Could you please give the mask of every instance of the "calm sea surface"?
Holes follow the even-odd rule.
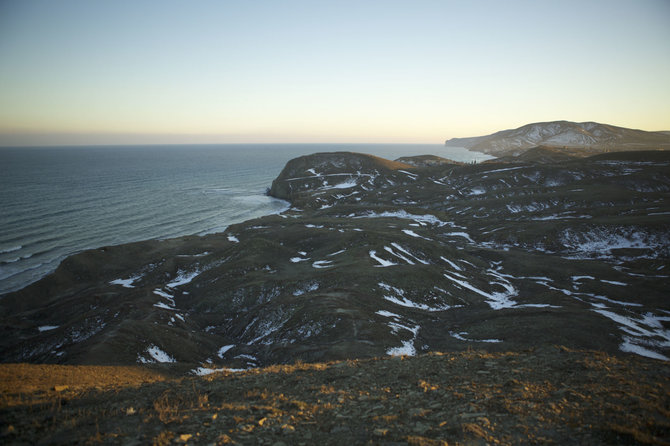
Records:
[[[201,145],[21,148],[0,148],[0,294],[19,289],[53,271],[65,257],[86,249],[149,239],[218,232],[233,224],[286,209],[288,203],[265,196],[265,191],[287,162],[297,156],[313,153],[346,150],[373,154],[391,159],[406,155],[433,154],[460,161],[487,160],[487,155],[439,145],[318,144],[267,144],[263,145]]]

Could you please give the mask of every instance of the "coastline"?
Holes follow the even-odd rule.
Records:
[[[272,213],[273,205],[267,201],[265,191],[290,158],[319,151],[344,147],[400,154],[431,148],[451,152],[436,145],[388,144],[263,144],[219,145],[174,145],[98,147],[0,148],[0,184],[3,195],[0,199],[6,211],[0,220],[4,228],[0,243],[0,295],[20,289],[54,271],[66,257],[89,249],[153,239],[162,239],[224,231],[227,226]],[[463,150],[457,156],[482,156]]]
[[[664,292],[659,288],[667,260],[663,210],[647,211],[643,201],[631,215],[630,196],[641,192],[618,190],[620,205],[592,206],[604,196],[590,192],[615,181],[614,172],[641,185],[667,171],[667,155],[661,153],[643,166],[636,161],[640,154],[616,155],[616,164],[603,157],[544,163],[524,161],[467,165],[445,162],[436,165],[414,166],[353,153],[315,154],[290,161],[272,185],[272,195],[291,200],[292,208],[279,215],[267,216],[229,227],[224,233],[99,248],[68,258],[53,275],[0,301],[5,307],[3,356],[12,361],[105,364],[161,363],[197,367],[247,368],[296,360],[311,361],[482,348],[493,351],[524,349],[537,344],[565,344],[570,347],[667,359],[666,349],[654,339],[664,336]],[[27,310],[43,305],[46,312],[26,318]],[[632,301],[631,286],[646,296]],[[665,196],[649,187],[648,198]],[[565,208],[566,201],[582,205]],[[581,188],[573,185],[578,174]],[[542,185],[530,186],[545,177]]]

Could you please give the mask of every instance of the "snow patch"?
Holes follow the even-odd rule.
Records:
[[[400,319],[400,316],[397,314],[384,310],[380,310],[374,313],[384,317],[391,317]]]
[[[222,359],[223,359],[225,353],[231,349],[235,347],[235,344],[231,344],[233,345],[225,345],[220,348],[217,353],[217,356]]]
[[[460,237],[464,238],[470,242],[473,243],[475,243],[473,239],[470,237],[468,233],[462,232],[451,232],[449,233],[445,233],[442,235],[456,237]]]
[[[116,279],[109,282],[109,284],[114,285],[121,285],[122,287],[129,288],[134,288],[134,287],[133,283],[142,278],[143,276],[142,274],[138,274],[127,279]]]
[[[487,298],[486,302],[492,309],[497,310],[514,307],[517,303],[510,298],[517,294],[516,290],[509,282],[505,281],[495,282],[505,288],[505,292],[495,292],[489,293],[475,287],[466,281],[457,279],[447,274],[442,273],[444,277],[463,287],[472,291],[482,296]]]
[[[411,230],[405,229],[403,229],[402,232],[409,236],[426,240],[431,241],[432,241],[432,239],[422,236],[418,234]]]
[[[142,356],[138,355],[138,362],[145,363],[143,364],[156,362],[163,363],[175,363],[176,361],[173,357],[168,354],[155,345],[152,345],[146,349],[146,353],[150,356],[150,360]]]
[[[399,347],[390,348],[386,351],[387,355],[392,356],[416,356],[416,350],[414,346],[414,343],[417,337],[420,327],[418,324],[410,328],[402,325],[395,324],[402,328],[408,330],[412,332],[413,336],[410,340],[401,341],[402,345]]]
[[[193,279],[202,272],[198,270],[191,272],[186,272],[179,270],[176,277],[170,282],[165,285],[169,288],[172,288],[190,283]]]
[[[289,260],[293,263],[297,263],[307,261],[310,259],[308,258],[297,257],[293,257]]]
[[[635,342],[631,337],[623,336],[624,341],[619,347],[620,351],[637,354],[641,356],[667,361],[670,361],[670,358],[664,355],[648,349],[637,344]]]
[[[475,342],[494,343],[498,343],[503,342],[502,340],[498,339],[476,339],[468,338],[464,337],[469,333],[464,331],[460,332],[451,332],[450,330],[449,334],[456,339],[463,341],[470,342]]]
[[[357,182],[353,179],[351,179],[344,182],[335,185],[322,187],[321,189],[348,189],[357,186]]]
[[[428,266],[429,262],[423,259],[418,258],[418,257],[411,253],[406,249],[398,244],[394,242],[390,244],[398,250],[411,257],[418,261],[418,262]]]
[[[312,268],[323,269],[332,267],[335,265],[332,265],[332,261],[326,260],[319,260],[321,261],[316,261],[312,263]]]
[[[650,349],[647,347],[666,348],[670,347],[670,330],[664,329],[661,322],[670,320],[670,318],[657,316],[649,312],[645,313],[641,318],[637,318],[626,316],[604,309],[593,309],[591,310],[606,317],[618,324],[620,330],[624,332],[623,341],[619,348],[621,351],[633,353],[657,359],[670,360],[668,357]]]
[[[450,266],[458,271],[462,271],[462,268],[457,265],[453,262],[449,260],[442,256],[440,256],[440,259],[444,261],[450,265]]]
[[[393,251],[390,247],[386,246],[385,245],[384,250],[385,250],[391,254],[399,258],[404,261],[410,265],[415,265],[415,263],[409,259],[404,256]]]
[[[446,225],[453,226],[453,223],[442,221],[433,215],[429,214],[419,215],[415,214],[411,214],[404,210],[400,210],[398,211],[386,211],[381,213],[370,211],[360,216],[350,215],[354,218],[396,218],[410,220],[414,221],[422,225],[437,225],[439,228]]]
[[[390,294],[385,294],[381,297],[386,300],[397,305],[408,308],[413,308],[430,312],[444,311],[452,308],[450,305],[442,305],[433,307],[422,303],[415,302],[405,296],[405,291],[387,284],[379,281],[378,286]]]
[[[180,254],[175,257],[203,257],[208,255],[212,253],[208,251],[207,251],[199,254]]]
[[[560,236],[560,241],[571,253],[576,259],[593,257],[600,258],[607,258],[612,256],[612,250],[623,249],[631,249],[649,250],[653,252],[643,257],[648,258],[656,258],[670,253],[670,238],[669,234],[659,235],[646,232],[640,228],[632,227],[617,227],[613,228],[603,227],[598,227],[583,231],[575,231],[571,229],[564,230]]]
[[[303,295],[303,294],[315,291],[319,289],[319,283],[317,282],[313,282],[309,284],[308,284],[304,287],[297,290],[293,292],[293,295],[297,297]]]
[[[601,279],[600,281],[604,283],[606,283],[618,286],[628,286],[628,284],[621,282],[617,281],[613,281]]]
[[[375,267],[382,267],[397,266],[398,264],[388,261],[377,256],[375,250],[370,250],[369,252],[369,256],[374,260],[380,263],[380,265],[375,265]]]

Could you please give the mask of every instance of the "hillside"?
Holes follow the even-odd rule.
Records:
[[[202,377],[181,378],[147,368],[37,365],[0,365],[0,441],[6,444],[227,444],[258,445],[320,444],[327,445],[358,444],[432,445],[523,444],[575,444],[594,445],[667,444],[670,440],[670,368],[668,362],[632,357],[614,357],[605,354],[553,346],[525,351],[493,353],[478,351],[322,363],[275,366],[236,373],[221,372]]]
[[[638,355],[665,360],[670,356],[670,310],[667,287],[670,267],[670,152],[608,153],[589,158],[553,158],[539,148],[526,158],[475,165],[440,164],[420,167],[347,152],[314,155],[289,162],[269,192],[292,202],[288,212],[233,225],[223,234],[150,241],[95,249],[67,258],[53,274],[26,288],[0,298],[0,356],[3,362],[124,365],[164,363],[184,372],[223,367],[239,369],[297,361],[322,361],[475,349],[514,351],[557,344],[621,355]]]
[[[546,146],[572,149],[577,148],[587,150],[594,153],[614,150],[618,151],[670,149],[670,137],[667,132],[650,132],[591,122],[578,123],[567,121],[552,121],[525,125],[519,128],[501,131],[485,136],[449,139],[444,143],[448,146],[462,147],[496,156],[515,155],[522,153],[526,150],[538,146]]]

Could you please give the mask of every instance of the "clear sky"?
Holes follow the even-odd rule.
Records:
[[[592,121],[648,130],[670,130],[670,0],[531,0],[525,1],[479,0],[360,0],[190,1],[0,0],[0,145],[269,142],[413,142],[440,143],[450,137],[482,135],[532,122],[553,120]]]

